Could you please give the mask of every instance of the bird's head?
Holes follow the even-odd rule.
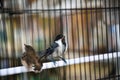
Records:
[[[58,43],[61,43],[65,45],[66,47],[65,36],[62,34],[58,34],[60,35],[57,35],[54,41]]]
[[[34,51],[33,47],[29,45],[24,44],[25,48],[25,51]]]
[[[61,39],[62,40],[66,39],[64,38],[66,37],[62,34],[58,34],[60,35],[57,35],[54,41],[57,41]]]

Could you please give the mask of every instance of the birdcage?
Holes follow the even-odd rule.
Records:
[[[120,2],[119,0],[0,0],[0,80],[119,80],[120,71],[119,66],[120,68],[120,52],[119,54],[120,46],[119,26],[120,21],[119,14],[120,14],[119,10]],[[37,73],[32,70],[28,70],[21,62],[21,57],[25,51],[24,44],[31,45],[35,50],[36,54],[41,55],[41,51],[46,49],[53,43],[55,38],[58,34],[62,34],[65,36],[65,40],[67,49],[62,56],[66,59],[66,63],[60,59],[53,57],[55,61],[55,65],[51,60],[46,60],[42,62],[42,66],[41,70]],[[55,53],[59,55],[59,52]]]

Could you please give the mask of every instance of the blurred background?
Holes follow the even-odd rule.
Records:
[[[21,66],[20,58],[24,50],[24,44],[28,44],[33,46],[35,48],[36,52],[38,52],[47,48],[52,43],[54,39],[57,34],[62,33],[66,36],[66,40],[68,45],[68,49],[66,53],[65,54],[65,59],[79,58],[81,57],[112,52],[118,52],[120,49],[119,22],[120,24],[119,11],[119,0],[0,0],[0,69]],[[7,76],[0,76],[0,80],[8,80],[6,79],[13,80],[94,80],[103,78],[113,76],[119,75],[119,58],[116,59],[114,58],[109,60],[96,61],[80,64],[76,64],[68,66],[46,70],[43,70],[41,73],[37,74],[31,72],[18,74]],[[110,80],[115,79],[119,80],[119,78],[115,77],[114,77]]]

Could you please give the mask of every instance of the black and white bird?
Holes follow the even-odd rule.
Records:
[[[58,58],[62,59],[66,64],[66,61],[62,56],[65,52],[67,49],[67,45],[65,40],[65,36],[62,34],[58,34],[60,35],[57,35],[54,41],[51,45],[50,47],[45,50],[40,52],[40,54],[44,54],[40,57],[40,59],[44,58],[45,59],[52,60],[50,61],[54,62],[55,65],[55,61],[54,58]]]

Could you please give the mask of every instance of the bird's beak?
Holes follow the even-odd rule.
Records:
[[[65,39],[65,37],[64,35],[62,39]]]
[[[65,36],[63,36],[62,38],[63,42],[65,40]]]
[[[24,46],[25,50],[27,50],[27,46],[28,45],[24,44],[25,48]]]
[[[23,45],[26,46],[26,44]]]

